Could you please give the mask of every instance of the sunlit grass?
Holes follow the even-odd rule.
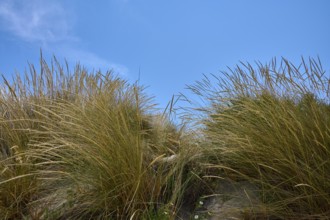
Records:
[[[330,172],[330,120],[329,79],[318,60],[311,59],[296,66],[283,59],[279,64],[274,60],[267,65],[258,64],[254,66],[242,63],[234,69],[219,76],[209,76],[189,88],[198,95],[203,104],[185,113],[190,122],[179,125],[170,120],[174,100],[170,102],[167,110],[160,112],[139,83],[132,84],[110,72],[90,72],[78,65],[71,72],[67,64],[65,69],[54,59],[50,66],[41,58],[39,71],[31,64],[29,73],[15,76],[12,80],[4,78],[0,91],[0,219],[175,219],[182,205],[192,212],[197,208],[201,198],[213,193],[220,178],[238,182],[248,180],[257,186],[261,205],[245,212],[246,218],[307,219],[327,219],[330,215],[330,186],[328,181]]]
[[[17,76],[12,84],[6,80],[2,91],[1,152],[1,165],[0,196],[1,218],[12,219],[28,216],[33,218],[104,219],[126,219],[130,218],[139,219],[139,216],[146,216],[162,205],[172,203],[172,210],[179,196],[172,192],[180,189],[182,168],[187,155],[182,154],[183,126],[180,130],[166,118],[168,113],[161,114],[157,112],[151,99],[145,95],[142,87],[136,84],[132,85],[109,72],[91,74],[79,66],[76,67],[73,74],[64,71],[60,64],[56,62],[50,67],[41,59],[41,70],[39,74],[31,65],[31,73],[23,77]],[[170,162],[166,160],[171,157],[181,158]]]
[[[241,64],[228,73],[223,73],[220,77],[213,76],[195,84],[191,89],[205,101],[209,104],[197,110],[204,116],[201,122],[205,137],[204,149],[207,160],[205,162],[210,169],[219,170],[214,173],[221,177],[233,179],[237,181],[248,180],[260,186],[260,194],[269,216],[276,216],[280,218],[311,219],[318,218],[325,219],[329,217],[330,203],[330,187],[328,179],[330,172],[330,118],[329,79],[322,69],[321,64],[316,60],[311,60],[307,63],[303,60],[301,65],[297,67],[283,59],[279,65],[275,60],[267,65],[260,65],[253,67],[248,64]]]

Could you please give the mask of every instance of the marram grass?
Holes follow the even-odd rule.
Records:
[[[191,89],[205,101],[209,102],[207,106],[199,107],[197,111],[203,114],[201,122],[205,141],[204,146],[207,168],[219,170],[212,174],[224,178],[229,178],[236,181],[247,180],[252,182],[259,186],[260,194],[264,207],[262,212],[266,212],[266,216],[271,216],[282,219],[330,219],[330,97],[329,76],[322,69],[320,61],[311,59],[307,63],[303,60],[299,66],[295,66],[283,58],[279,64],[274,59],[270,64],[264,65],[259,64],[255,67],[243,63],[229,72],[225,72],[219,77],[213,76],[193,85]]]
[[[75,68],[74,73],[65,72],[57,62],[50,67],[41,59],[41,70],[39,74],[32,65],[31,73],[23,77],[17,76],[12,84],[5,79],[1,95],[1,138],[0,219],[18,219],[23,218],[40,219],[138,219],[146,216],[168,203],[174,204],[179,197],[171,191],[179,190],[181,182],[179,177],[186,157],[185,154],[171,164],[164,163],[164,158],[180,153],[183,130],[178,129],[166,119],[166,114],[159,116],[151,100],[145,95],[142,87],[136,84],[132,85],[109,72],[91,74],[79,66]]]
[[[255,219],[330,219],[330,213],[330,175],[330,90],[329,75],[323,70],[319,60],[309,59],[296,66],[284,59],[279,62],[275,60],[265,65],[259,64],[253,65],[242,63],[235,68],[218,76],[207,77],[189,88],[202,99],[203,105],[186,114],[192,121],[185,125],[176,125],[170,121],[167,112],[161,114],[140,85],[129,83],[111,72],[101,73],[90,73],[79,65],[72,72],[68,67],[64,68],[54,59],[50,67],[42,58],[39,71],[31,64],[30,73],[15,76],[12,81],[4,78],[0,91],[0,219],[175,219],[182,204],[189,205],[192,211],[201,196],[208,196],[218,182],[212,179],[222,178],[234,181],[249,181],[257,186],[261,205],[246,213],[246,218]]]

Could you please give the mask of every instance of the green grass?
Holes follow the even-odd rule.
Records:
[[[132,84],[110,72],[102,73],[89,73],[79,65],[71,72],[67,64],[65,69],[54,59],[50,67],[41,57],[40,72],[30,65],[30,73],[15,76],[12,82],[4,78],[0,91],[0,219],[174,219],[182,205],[189,206],[192,211],[197,208],[200,197],[207,197],[217,187],[215,179],[222,178],[237,181],[250,181],[259,187],[262,206],[245,213],[246,218],[258,218],[266,219],[271,216],[280,219],[326,219],[330,217],[330,185],[328,180],[330,172],[330,122],[329,77],[323,71],[319,60],[304,61],[297,67],[283,59],[279,64],[274,60],[267,65],[258,64],[254,66],[242,63],[234,69],[219,76],[209,76],[191,86],[190,90],[201,98],[203,105],[192,105],[193,111],[187,109],[186,116],[190,119],[181,124],[175,124],[170,119],[174,101],[170,102],[168,108],[161,113],[139,83]]]

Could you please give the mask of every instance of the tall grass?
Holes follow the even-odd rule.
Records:
[[[136,83],[132,85],[110,72],[104,73],[89,73],[78,65],[71,74],[68,67],[64,70],[55,59],[50,67],[41,57],[41,68],[39,73],[31,64],[29,74],[14,77],[13,84],[4,79],[4,87],[1,91],[1,145],[0,214],[2,219],[32,218],[71,219],[139,219],[170,203],[174,205],[179,198],[174,192],[180,190],[182,170],[188,154],[180,153],[186,144],[183,129],[178,128],[167,119],[167,113],[159,114],[151,100],[144,92],[142,87]],[[165,159],[171,156],[179,158],[169,163]]]
[[[34,71],[24,80],[19,76],[11,84],[7,79],[3,78],[3,84],[0,90],[0,127],[1,131],[0,148],[0,168],[1,172],[0,181],[0,219],[18,219],[26,215],[37,217],[38,214],[31,208],[30,203],[37,198],[37,193],[39,189],[40,183],[34,174],[36,170],[33,159],[25,154],[34,135],[31,132],[32,129],[38,129],[39,125],[38,121],[33,112],[30,104],[43,102],[44,98],[44,91],[38,90],[44,82],[38,80],[37,76]],[[34,118],[35,121],[29,120]],[[34,87],[30,87],[33,83]]]
[[[298,67],[283,58],[279,64],[274,60],[265,66],[259,63],[255,66],[242,63],[228,72],[223,72],[221,76],[206,77],[203,81],[198,82],[189,88],[209,104],[198,108],[198,112],[203,116],[200,121],[204,136],[204,154],[207,158],[205,162],[208,168],[215,170],[213,174],[225,178],[229,178],[236,181],[247,180],[252,182],[259,186],[261,199],[265,205],[262,212],[266,212],[266,215],[284,219],[328,219],[330,215],[330,180],[330,89],[329,76],[323,70],[319,60],[309,59],[307,63],[304,59]]]
[[[319,60],[309,59],[296,66],[284,59],[279,63],[275,60],[265,65],[259,63],[255,66],[242,63],[235,68],[218,76],[207,77],[189,88],[205,103],[190,115],[196,127],[174,124],[169,118],[173,103],[169,103],[169,111],[159,112],[152,100],[138,83],[131,84],[110,72],[90,73],[79,65],[73,70],[64,67],[54,58],[50,66],[41,58],[39,71],[30,64],[30,73],[15,76],[12,80],[3,78],[0,93],[0,219],[175,219],[181,205],[192,212],[200,196],[206,196],[218,182],[214,181],[210,177],[223,178],[235,181],[249,181],[257,186],[262,204],[250,212],[251,218],[300,219],[328,219],[330,215],[330,185],[328,180],[330,172],[330,88],[329,77],[323,70]]]

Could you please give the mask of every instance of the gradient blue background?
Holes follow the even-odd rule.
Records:
[[[255,61],[268,62],[274,57],[284,57],[294,62],[299,62],[301,55],[307,58],[319,56],[325,69],[329,75],[330,65],[330,0],[195,0],[168,0],[164,1],[148,0],[101,0],[95,1],[83,0],[0,0],[0,73],[8,77],[17,72],[21,73],[28,69],[28,62],[38,66],[39,52],[42,48],[45,59],[49,61],[54,54],[62,63],[66,59],[72,68],[78,61],[90,70],[106,70],[111,69],[133,83],[140,77],[140,82],[148,87],[147,92],[155,97],[161,108],[165,106],[172,96],[181,92],[186,93],[185,87],[202,78],[202,74],[218,74],[228,66],[232,67],[240,61],[254,62]]]

